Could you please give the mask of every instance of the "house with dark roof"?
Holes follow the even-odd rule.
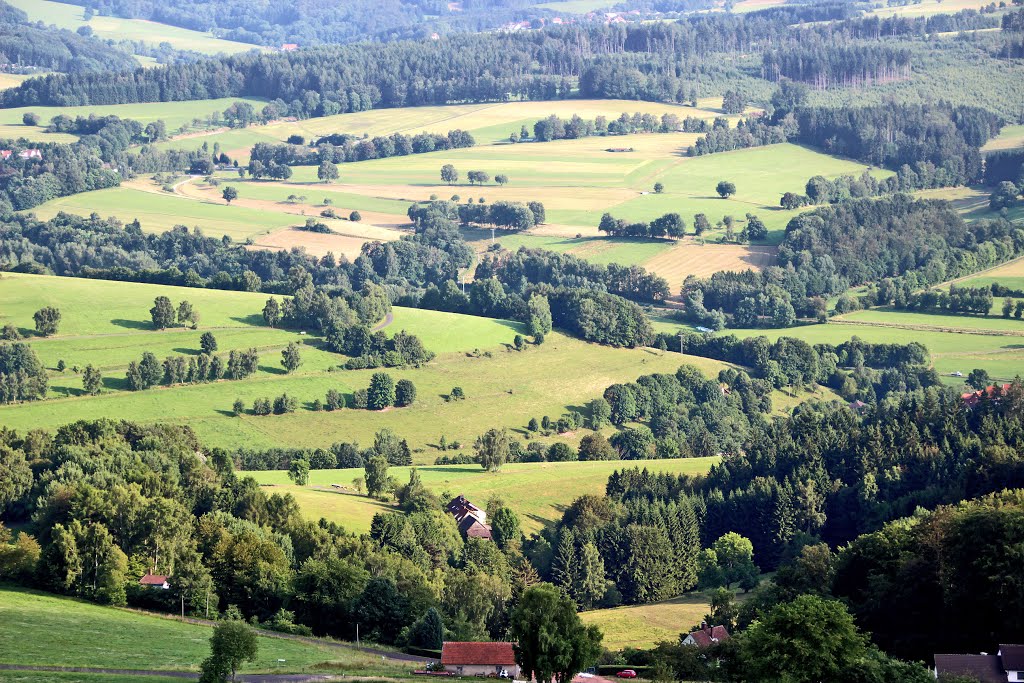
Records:
[[[171,588],[168,581],[169,577],[165,575],[158,575],[150,573],[146,573],[139,581],[139,585],[148,588],[153,588],[165,590]]]
[[[464,496],[459,495],[446,506],[446,511],[454,517],[461,534],[468,538],[474,538],[491,539],[491,528],[486,521],[486,512],[471,503]]]
[[[442,648],[441,664],[446,670],[461,676],[486,676],[495,675],[514,679],[519,677],[519,667],[516,662],[513,642],[444,642]]]
[[[1000,644],[998,654],[1001,661],[1001,665],[1006,674],[1006,680],[1013,683],[1020,682],[1024,682],[1024,644]]]
[[[983,654],[936,654],[934,658],[935,666],[934,671],[936,678],[941,676],[954,677],[965,677],[975,679],[983,683],[1015,683],[1024,682],[1024,644],[1000,644],[996,655]]]
[[[700,648],[704,648],[719,642],[727,641],[731,637],[726,627],[721,625],[717,626],[712,626],[702,623],[701,628],[690,633],[682,639],[682,645],[693,645]]]

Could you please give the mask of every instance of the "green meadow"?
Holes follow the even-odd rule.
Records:
[[[418,462],[432,462],[435,455],[423,450],[442,436],[467,443],[493,425],[525,426],[531,417],[558,416],[589,401],[611,384],[655,372],[671,372],[684,363],[693,363],[712,377],[726,364],[648,349],[613,349],[554,334],[543,344],[516,353],[510,345],[515,335],[524,331],[519,323],[418,309],[395,308],[388,334],[403,330],[415,334],[439,357],[422,367],[389,370],[393,377],[413,379],[419,393],[416,405],[377,413],[350,409],[330,413],[311,410],[311,403],[333,388],[347,395],[368,385],[372,370],[348,371],[338,369],[345,357],[321,349],[318,338],[264,327],[260,314],[267,295],[94,280],[4,273],[0,281],[0,321],[20,327],[50,373],[50,399],[0,407],[0,422],[12,428],[55,427],[74,420],[116,416],[143,422],[163,421],[190,425],[208,445],[225,447],[322,446],[345,440],[369,443],[378,429],[388,426],[410,441]],[[218,353],[253,347],[260,349],[260,370],[247,380],[155,388],[140,392],[126,391],[123,378],[127,363],[149,350],[160,358],[169,354],[195,355],[199,350],[199,335],[208,329],[218,340]],[[187,298],[201,315],[199,330],[152,331],[148,310],[157,295],[166,295],[175,303]],[[300,401],[297,412],[280,416],[233,416],[230,408],[237,397],[250,406],[256,398],[272,398],[286,392]],[[49,304],[63,311],[59,335],[44,339],[32,336],[32,312]],[[104,390],[97,396],[82,396],[80,375],[72,369],[90,363],[100,367],[104,375]],[[288,375],[280,365],[280,349],[290,341],[302,342],[302,367]],[[463,387],[467,400],[451,402],[445,400],[454,385]],[[63,373],[54,369],[60,359],[69,367]]]
[[[189,125],[195,119],[205,120],[214,112],[221,113],[234,102],[243,101],[250,103],[258,110],[263,108],[265,100],[238,97],[202,100],[106,105],[90,105],[67,107],[34,106],[0,109],[0,138],[26,138],[33,141],[52,142],[68,142],[76,140],[74,135],[48,133],[44,130],[53,117],[64,114],[71,117],[95,115],[100,116],[116,115],[122,118],[136,120],[144,124],[163,119],[170,134],[183,125]],[[40,118],[40,127],[25,126],[21,120],[25,112],[37,113]],[[201,141],[193,147],[200,148]],[[59,5],[63,7],[73,7],[69,5]]]
[[[104,218],[114,217],[125,223],[138,219],[144,232],[160,233],[177,226],[198,227],[208,236],[227,236],[239,241],[292,225],[301,225],[304,219],[299,216],[282,212],[270,212],[242,206],[230,206],[220,199],[194,199],[162,191],[155,184],[149,190],[127,185],[53,199],[24,213],[35,213],[41,219],[49,219],[61,212],[87,216],[95,213]]]
[[[609,461],[521,463],[506,464],[498,473],[485,471],[478,465],[420,466],[416,468],[424,485],[443,499],[463,495],[482,507],[493,497],[499,497],[518,514],[524,531],[528,534],[558,521],[566,508],[581,495],[602,495],[609,477],[614,471],[627,467],[642,467],[653,471],[695,475],[705,473],[718,458],[694,458],[639,461]],[[291,484],[286,471],[263,471],[247,473],[272,492],[287,492],[295,496],[307,518],[318,519],[322,517],[343,525],[348,531],[367,532],[374,514],[397,508],[354,492],[351,487],[353,480],[364,475],[362,468],[336,470],[311,470],[308,485],[301,487]],[[388,471],[401,484],[408,480],[410,467],[395,467]],[[331,485],[345,486],[341,490]]]
[[[84,19],[83,7],[49,0],[7,0],[10,4],[26,12],[30,19],[74,31],[81,26],[90,26],[96,35],[102,39],[142,41],[154,46],[166,42],[176,49],[195,51],[213,55],[220,53],[232,54],[254,49],[265,49],[255,45],[214,38],[214,35],[150,21],[106,16],[94,16],[89,22]]]
[[[79,667],[197,671],[200,663],[209,653],[210,628],[128,610],[105,607],[83,601],[32,591],[0,587],[0,663]],[[243,671],[305,671],[330,662],[331,670],[348,673],[403,673],[408,669],[352,649],[312,644],[260,635],[257,660],[244,666]],[[2,680],[9,680],[5,671]]]

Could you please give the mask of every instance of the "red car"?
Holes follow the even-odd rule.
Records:
[[[631,669],[627,669],[619,672],[615,675],[619,678],[626,679],[634,679],[638,677],[635,671]]]

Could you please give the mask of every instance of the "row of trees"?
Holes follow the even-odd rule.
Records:
[[[336,164],[470,147],[476,144],[471,133],[460,130],[451,130],[447,134],[429,133],[419,133],[415,135],[396,133],[389,136],[361,137],[348,134],[334,134],[322,137],[309,146],[301,144],[278,144],[261,142],[255,144],[250,153],[249,174],[255,169],[282,166]],[[254,166],[253,162],[259,162],[261,166]],[[319,180],[337,179],[322,177]]]

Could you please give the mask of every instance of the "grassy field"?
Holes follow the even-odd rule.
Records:
[[[14,671],[4,671],[4,683],[168,683],[178,678],[166,677],[107,674],[91,674],[85,673]]]
[[[499,497],[519,515],[524,531],[528,534],[557,521],[573,501],[586,494],[603,494],[609,476],[616,470],[626,467],[645,467],[653,471],[692,474],[704,474],[718,458],[696,458],[643,461],[540,463],[518,463],[505,465],[499,473],[486,472],[478,465],[431,466],[416,468],[425,486],[443,498],[462,495],[482,506],[493,497]],[[364,474],[362,469],[312,470],[308,486],[298,487],[291,484],[285,471],[265,471],[249,473],[270,491],[287,492],[296,497],[307,518],[318,519],[322,517],[343,525],[350,531],[366,532],[375,513],[395,508],[362,495],[332,488],[332,483],[349,487],[354,479]],[[407,483],[409,467],[397,467],[388,471],[400,483]]]
[[[121,610],[39,592],[0,587],[0,663],[42,665],[195,671],[209,652],[210,627],[186,623],[126,610]],[[306,671],[328,662],[347,673],[403,673],[405,669],[357,651],[260,636],[258,660],[245,666],[244,671]],[[60,647],[55,647],[54,634],[60,634]],[[286,659],[286,665],[278,665],[278,659]]]
[[[989,141],[982,149],[983,152],[989,152],[998,150],[1013,149],[1024,147],[1024,125],[1008,125],[1003,128],[998,136]]]
[[[227,235],[235,240],[240,241],[276,230],[304,223],[304,218],[285,212],[269,212],[238,205],[228,206],[224,201],[191,199],[162,191],[153,184],[149,189],[142,189],[137,185],[128,185],[58,198],[27,211],[45,220],[63,212],[86,216],[96,213],[103,217],[115,217],[126,223],[138,219],[144,232],[159,233],[177,226],[200,227],[206,235],[217,237]]]
[[[90,26],[98,37],[104,39],[141,41],[154,46],[164,42],[171,44],[175,49],[196,51],[208,54],[226,53],[230,54],[255,49],[265,49],[254,45],[215,38],[210,34],[144,20],[128,19],[106,16],[95,16],[89,21],[84,20],[83,7],[49,0],[9,0],[10,4],[26,12],[32,21],[40,21],[73,31],[84,25]]]
[[[628,647],[640,649],[650,649],[660,642],[677,642],[681,633],[688,633],[693,626],[698,626],[709,610],[710,596],[703,592],[693,592],[673,599],[656,603],[583,612],[579,615],[585,624],[598,626],[604,634],[603,646],[614,651]],[[742,594],[737,594],[737,601],[742,602],[746,597]]]
[[[967,278],[957,281],[957,285],[975,287],[988,286],[995,282],[1013,289],[1024,289],[1024,259],[1018,259],[989,270],[978,276]]]
[[[36,106],[0,109],[0,137],[20,138],[24,137],[30,140],[48,142],[72,142],[77,138],[73,135],[48,133],[44,131],[53,117],[62,114],[73,117],[94,114],[98,116],[116,115],[122,118],[137,120],[144,125],[152,121],[163,120],[170,134],[183,125],[188,125],[196,118],[204,120],[214,112],[221,113],[236,101],[250,102],[258,111],[264,107],[266,101],[252,98],[222,98],[218,99],[109,105],[92,105],[69,107]],[[41,126],[36,127],[25,126],[21,119],[27,111],[39,114]],[[202,147],[202,140],[193,147]]]
[[[191,425],[208,444],[228,447],[323,446],[342,439],[368,443],[380,427],[391,426],[418,450],[442,436],[468,443],[492,425],[524,426],[531,417],[558,416],[600,394],[607,385],[653,372],[672,372],[683,362],[694,362],[712,376],[725,364],[644,349],[613,349],[553,334],[544,345],[517,352],[508,350],[515,334],[523,330],[518,323],[424,310],[396,308],[389,334],[403,329],[418,336],[440,357],[420,369],[391,370],[396,379],[408,377],[418,386],[418,403],[413,407],[376,413],[356,410],[322,413],[307,409],[309,403],[333,388],[348,394],[367,385],[372,371],[336,371],[344,358],[317,348],[318,340],[264,327],[259,314],[267,295],[6,273],[0,281],[0,322],[11,322],[29,333],[33,311],[50,304],[62,310],[61,334],[48,339],[28,339],[49,369],[62,359],[70,366],[91,363],[104,367],[104,392],[94,397],[81,396],[81,377],[73,372],[51,372],[51,396],[58,398],[0,408],[0,422],[13,428],[54,427],[74,420],[117,416],[144,422],[167,421]],[[123,376],[126,364],[148,350],[158,354],[197,354],[199,334],[213,330],[223,354],[232,348],[258,347],[261,351],[260,371],[247,380],[152,389],[144,392],[125,392]],[[174,303],[187,298],[201,315],[200,330],[151,331],[148,311],[155,296],[168,295]],[[298,398],[301,408],[294,414],[270,417],[230,417],[232,401],[276,396],[285,392]],[[286,376],[280,366],[279,349],[292,340],[304,341],[302,367]],[[445,398],[453,386],[463,386],[468,400],[448,403]],[[433,462],[435,453],[417,453],[417,462]]]

